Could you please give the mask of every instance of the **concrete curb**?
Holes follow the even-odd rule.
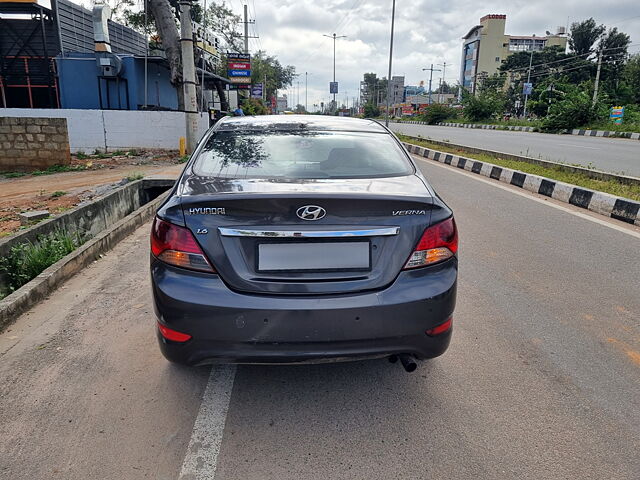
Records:
[[[98,258],[100,254],[111,249],[120,241],[153,216],[157,208],[170,192],[166,192],[136,210],[97,235],[63,258],[45,270],[35,278],[17,290],[0,301],[0,331],[15,321],[18,316],[50,294],[57,287],[91,262]]]
[[[613,131],[591,130],[574,129],[572,130],[566,130],[562,133],[573,135],[615,138],[623,138],[640,140],[640,132],[625,132]],[[520,126],[507,126],[499,125],[477,124],[442,122],[440,122],[435,125],[463,128],[485,129],[492,130],[504,130],[513,131],[532,132],[536,131],[536,127]],[[424,125],[429,125],[425,122],[417,121],[402,121],[401,123]]]
[[[640,203],[633,200],[604,193],[542,177],[498,166],[493,164],[433,150],[408,143],[402,142],[410,153],[456,167],[536,193],[628,223],[640,226]]]

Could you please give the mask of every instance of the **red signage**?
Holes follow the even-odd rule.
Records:
[[[251,64],[249,63],[243,63],[229,62],[228,65],[229,65],[228,69],[250,70],[251,68]]]

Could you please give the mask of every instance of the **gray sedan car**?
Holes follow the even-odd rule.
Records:
[[[151,276],[160,348],[168,360],[193,365],[212,363],[302,363],[381,357],[401,360],[406,370],[415,370],[415,360],[440,356],[449,346],[456,295],[458,234],[451,210],[439,198],[395,136],[377,121],[334,117],[286,115],[221,119],[203,138],[166,201],[160,206],[151,231]]]

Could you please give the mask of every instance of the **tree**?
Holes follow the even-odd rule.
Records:
[[[301,114],[306,113],[306,110],[304,106],[300,104],[299,104],[294,108],[294,112],[297,113]]]
[[[629,91],[630,101],[637,104],[640,104],[640,53],[632,56],[625,66],[622,77],[623,77],[623,81]]]
[[[147,8],[153,19],[158,33],[162,41],[162,46],[169,64],[171,84],[176,88],[178,100],[178,109],[184,110],[184,94],[182,86],[182,58],[181,53],[180,38],[176,21],[176,14],[173,10],[168,0],[147,0]]]
[[[476,95],[471,94],[464,89],[462,103],[464,107],[464,116],[471,121],[483,121],[488,120],[503,112],[506,102],[506,98],[503,92],[487,89]]]
[[[593,51],[593,46],[601,37],[605,31],[605,25],[597,25],[593,18],[590,18],[581,22],[573,22],[570,28],[569,45],[571,51],[577,55],[587,55]]]
[[[242,36],[239,32],[239,24],[242,18],[238,15],[234,14],[232,10],[228,7],[224,1],[220,3],[212,1],[205,14],[205,18],[207,27],[220,36],[227,49],[238,51],[243,51],[242,40]]]
[[[276,57],[267,55],[266,52],[260,50],[252,56],[252,70],[251,75],[252,83],[264,83],[266,77],[266,86],[265,88],[266,98],[270,98],[271,96],[275,95],[276,91],[286,88],[292,84],[295,77],[295,67],[290,65],[283,66]]]
[[[565,129],[571,129],[586,126],[596,120],[600,120],[605,118],[608,110],[602,103],[597,103],[594,107],[592,104],[592,97],[589,85],[585,84],[577,86],[569,84],[565,84],[560,86],[565,90],[561,99],[550,106],[549,113],[543,122],[542,129],[546,131],[559,131]]]

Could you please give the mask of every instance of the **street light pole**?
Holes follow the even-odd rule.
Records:
[[[429,83],[428,102],[430,106],[432,102],[432,95],[431,91],[432,87],[432,76],[434,71],[440,71],[439,69],[435,69],[433,68],[433,64],[431,64],[430,68],[423,68],[422,70],[424,71],[429,70],[430,72]]]
[[[530,79],[532,63],[534,50],[532,48],[531,52],[529,65],[527,79],[527,84],[530,83]],[[523,114],[523,118],[526,119],[527,109],[528,98],[528,94],[529,93],[525,93],[525,97]],[[528,92],[528,88],[527,91]]]
[[[392,5],[391,29],[390,40],[389,60],[388,77],[388,83],[386,105],[385,122],[385,126],[389,126],[389,104],[391,95],[392,85],[391,81],[392,67],[393,45],[394,32],[395,12],[395,6],[396,2],[393,0]]]
[[[308,113],[308,72],[305,72],[305,112]]]
[[[335,85],[336,77],[336,40],[339,38],[346,38],[346,35],[338,36],[334,33],[331,35],[323,35],[323,36],[334,39],[333,40],[333,82]],[[333,93],[333,103],[335,109],[337,107],[336,100],[336,93]]]

